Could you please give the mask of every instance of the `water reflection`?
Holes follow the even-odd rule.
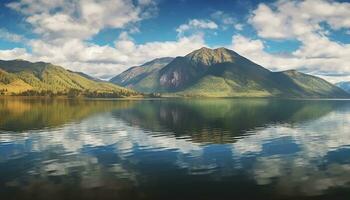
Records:
[[[275,100],[257,99],[238,99],[234,100],[216,99],[210,100],[187,100],[165,101],[156,101],[140,102],[129,108],[124,110],[118,110],[113,113],[116,118],[121,118],[128,122],[132,126],[139,126],[150,131],[163,134],[165,132],[170,132],[177,137],[191,137],[192,141],[203,143],[209,142],[216,143],[230,143],[237,139],[241,135],[249,133],[255,133],[257,129],[261,129],[276,124],[287,124],[291,126],[297,123],[306,123],[307,121],[316,119],[332,111],[334,108],[342,106],[345,102],[332,102],[320,101],[315,104],[308,101]]]
[[[0,114],[1,118],[0,123],[0,130],[17,131],[26,131],[26,130],[51,128],[63,125],[71,122],[72,121],[78,121],[95,114],[109,111],[113,109],[122,109],[132,105],[133,101],[128,100],[118,101],[118,103],[111,101],[74,100],[43,98],[30,98],[8,97],[6,98],[0,98]]]
[[[350,171],[350,134],[350,104],[345,101],[314,101],[221,99],[216,100],[90,101],[73,102],[64,100],[14,100],[2,99],[0,105],[1,120],[0,149],[0,194],[7,199],[45,199],[49,198],[66,199],[182,199],[186,198],[217,199],[233,198],[260,199],[263,195],[267,199],[334,198],[338,195],[349,195]]]

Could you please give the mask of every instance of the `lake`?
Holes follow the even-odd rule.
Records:
[[[250,199],[341,199],[350,196],[350,101],[332,100],[225,99],[115,100],[78,100],[13,98],[0,98],[0,199],[66,199],[167,199]]]

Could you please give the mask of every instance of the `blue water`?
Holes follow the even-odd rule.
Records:
[[[350,102],[330,100],[288,100],[242,99],[176,100],[120,100],[116,101],[3,98],[0,102],[0,199],[347,199],[350,195]]]

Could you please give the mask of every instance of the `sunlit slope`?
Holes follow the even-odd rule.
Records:
[[[141,92],[156,92],[163,93],[164,96],[190,96],[194,97],[198,96],[211,97],[290,97],[313,98],[338,98],[349,97],[346,92],[332,84],[320,78],[302,73],[292,70],[281,72],[273,72],[259,65],[229,49],[223,48],[211,49],[203,47],[183,57],[177,57],[162,67],[160,65],[154,73],[146,73],[147,65],[140,67],[129,69],[117,77],[128,77],[123,81],[116,82],[123,86],[127,86]],[[139,80],[142,80],[141,85]]]
[[[61,92],[73,89],[84,91],[87,90],[92,91],[107,92],[129,91],[129,90],[111,83],[95,81],[87,78],[77,73],[69,71],[61,67],[47,63],[41,62],[33,63],[21,60],[14,60],[12,61],[0,61],[0,88],[7,91],[9,93],[17,93],[29,90]]]

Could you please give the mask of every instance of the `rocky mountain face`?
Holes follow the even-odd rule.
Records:
[[[166,62],[159,62],[151,61],[151,63],[158,63],[157,67],[147,64],[137,67],[133,67],[114,78],[111,81],[124,86],[129,87],[141,92],[159,92],[167,95],[221,97],[315,97],[343,97],[348,96],[343,90],[320,78],[302,73],[292,70],[281,72],[273,72],[243,57],[231,50],[224,48],[211,49],[203,47],[203,48],[196,50],[185,56],[172,59],[163,58],[158,60],[166,60]]]
[[[170,63],[161,70],[160,84],[162,88],[166,91],[175,91],[183,89],[191,85],[194,85],[203,78],[213,75],[218,77],[227,75],[225,73],[231,70],[236,70],[236,75],[240,75],[244,76],[246,72],[247,73],[260,73],[265,74],[269,71],[257,65],[246,59],[233,51],[224,48],[212,49],[206,48],[204,47],[189,54],[184,57],[177,57],[174,61]]]

